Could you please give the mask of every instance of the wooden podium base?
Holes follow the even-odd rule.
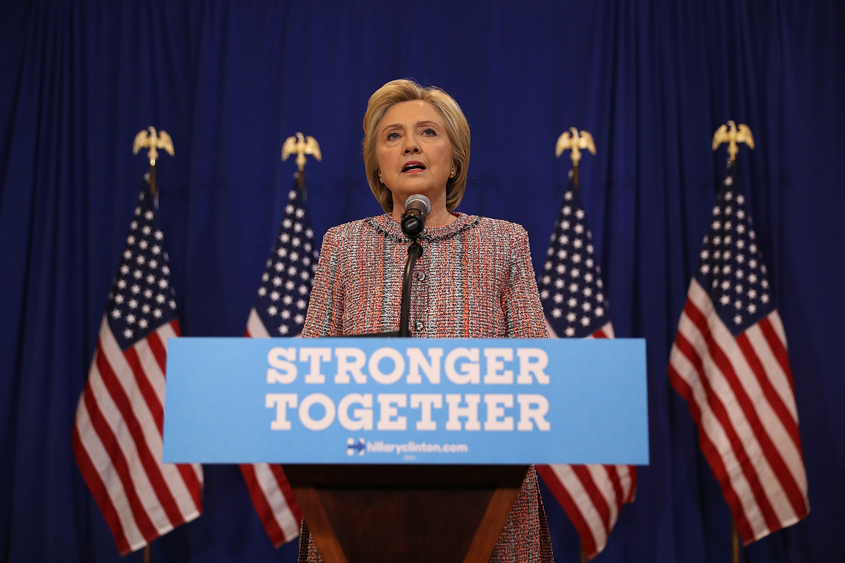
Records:
[[[392,562],[486,562],[490,557],[527,472],[527,466],[359,465],[285,465],[284,469],[321,556],[325,563]]]

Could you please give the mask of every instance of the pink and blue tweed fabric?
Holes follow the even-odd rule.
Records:
[[[538,294],[529,248],[528,236],[523,227],[509,222],[456,213],[457,220],[448,226],[427,229],[418,239],[424,251],[415,268],[411,292],[410,331],[413,338],[547,338],[543,311]],[[330,337],[393,331],[398,330],[403,272],[410,240],[404,236],[399,225],[388,214],[340,225],[331,229],[325,235],[302,337]],[[535,469],[531,466],[491,558],[495,562],[545,562],[554,560]],[[299,561],[318,562],[320,558],[312,537],[303,521]]]

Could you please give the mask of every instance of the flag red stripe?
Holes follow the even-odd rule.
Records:
[[[552,468],[546,465],[537,465],[536,470],[542,478],[566,513],[578,533],[581,544],[589,558],[593,556],[598,552],[596,541],[593,535],[592,530],[581,513],[580,510],[567,489],[559,479],[557,475]]]
[[[787,378],[794,395],[794,383],[789,363],[787,351],[785,345],[776,333],[769,319],[764,317],[758,324],[774,356],[780,365]],[[800,452],[800,440],[798,446]]]
[[[108,493],[107,489],[81,441],[77,428],[75,424],[72,430],[72,447],[82,474],[113,535],[119,551],[121,555],[125,555],[131,551],[130,545],[125,535],[121,521]]]
[[[166,374],[166,350],[162,341],[157,331],[154,331],[147,336],[146,340],[160,369],[162,374]]]
[[[92,426],[97,434],[104,449],[108,453],[112,466],[120,481],[133,515],[134,520],[144,538],[149,542],[157,537],[158,533],[151,521],[142,502],[138,496],[131,478],[128,463],[114,433],[99,408],[90,385],[86,385],[83,396]],[[101,347],[95,355],[95,360],[99,364],[99,359],[103,356]]]
[[[748,364],[756,378],[766,399],[780,420],[789,436],[799,452],[801,452],[800,439],[797,425],[791,414],[772,384],[762,364],[749,340],[745,334],[741,334],[736,340]]]
[[[196,509],[200,512],[202,511],[202,494],[201,496],[202,484],[193,467],[189,464],[176,464],[175,466],[180,474],[191,496]],[[166,377],[166,349],[163,341],[158,331],[154,331],[147,336],[146,340],[150,348],[163,375]],[[169,324],[178,336],[179,330],[178,321],[174,320]],[[163,423],[163,413],[161,419]],[[158,417],[156,420],[158,425]]]
[[[636,495],[637,485],[637,468],[634,466],[628,466],[629,469],[630,487],[627,497],[625,500],[626,503],[633,503],[635,499]]]
[[[184,523],[184,519],[162,474],[159,464],[150,451],[140,424],[133,411],[130,402],[104,354],[97,354],[97,364],[104,384],[123,419],[135,445],[139,459],[161,506],[173,526],[177,526]]]
[[[613,486],[617,504],[621,512],[621,506],[625,503],[633,502],[635,496],[636,486],[636,466],[627,466],[632,480],[631,487],[626,496],[620,481],[619,468],[625,466],[605,465],[604,468],[608,475],[609,480]],[[595,332],[592,336],[597,339],[605,339],[610,338],[603,328]]]
[[[288,506],[297,522],[301,522],[302,518],[302,514],[294,495],[288,480],[280,464],[270,464],[269,466],[275,478],[277,484],[283,495]]]
[[[729,385],[762,451],[772,470],[784,489],[797,488],[797,484],[782,457],[771,440],[767,428],[760,419],[754,406],[747,394],[728,357],[715,340],[705,317],[692,302],[688,301],[689,317],[699,330],[707,343],[711,357]],[[744,456],[740,462],[754,472],[755,479],[750,482],[769,530],[781,529],[780,521],[770,503],[762,482],[753,467],[754,461]]]
[[[274,546],[277,547],[295,538],[299,533],[287,535],[279,521],[288,522],[289,518],[288,511],[298,524],[302,522],[302,514],[289,483],[280,464],[267,464],[272,480],[264,470],[259,474],[254,465],[241,463],[240,467],[255,508]],[[246,337],[260,337],[266,331],[252,309],[245,333]],[[273,507],[271,497],[275,497],[276,490],[281,494],[285,504],[284,508],[279,507],[282,512],[276,514]],[[258,332],[258,336],[252,335],[251,326]]]
[[[240,468],[255,508],[264,527],[274,546],[278,546],[285,542],[285,536],[274,516],[273,511],[264,494],[258,481],[254,466],[249,464],[239,464]]]
[[[163,435],[163,408],[151,384],[147,375],[142,366],[137,351],[133,346],[123,351],[123,354],[132,372],[137,386],[151,414],[160,435]]]
[[[613,465],[603,465],[602,467],[607,474],[607,478],[611,484],[613,488],[616,501],[615,504],[620,510],[625,501],[625,495],[621,484],[617,466]]]
[[[203,505],[202,500],[202,483],[192,465],[188,464],[174,464],[180,474],[190,494],[197,512],[202,512]]]
[[[609,535],[611,527],[610,518],[610,510],[606,500],[602,493],[596,485],[588,469],[585,465],[571,465],[570,467],[578,478],[596,510],[599,515],[604,526],[605,532]]]
[[[691,414],[699,429],[699,445],[722,489],[723,495],[731,508],[740,534],[744,538],[753,538],[754,534],[747,516],[729,477],[720,453],[704,430],[703,416],[692,389],[670,362],[669,369],[670,383],[687,403]],[[701,385],[705,392],[707,401],[716,420],[728,436],[731,445],[742,449],[742,445],[732,428],[722,405],[715,397],[711,400],[713,393],[705,376],[703,362],[693,347],[680,331],[677,332],[675,344],[679,351],[687,358],[697,371]],[[735,457],[738,457],[736,450],[734,450]]]

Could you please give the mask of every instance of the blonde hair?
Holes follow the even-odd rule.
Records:
[[[380,182],[377,152],[379,129],[383,117],[391,107],[401,102],[420,100],[431,104],[443,117],[446,130],[452,149],[452,159],[456,170],[455,177],[447,179],[446,190],[447,196],[446,203],[448,212],[454,210],[460,203],[465,192],[470,152],[470,127],[460,107],[455,100],[442,90],[434,86],[424,87],[412,80],[400,79],[389,82],[373,93],[369,100],[363,123],[364,134],[363,154],[367,179],[371,190],[385,211],[389,213],[393,208],[392,194],[386,186]]]

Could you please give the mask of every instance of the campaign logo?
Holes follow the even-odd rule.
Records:
[[[365,449],[365,443],[364,439],[360,438],[356,442],[354,438],[347,438],[347,455],[351,456],[355,455],[357,449],[357,455],[361,456],[364,455]]]

